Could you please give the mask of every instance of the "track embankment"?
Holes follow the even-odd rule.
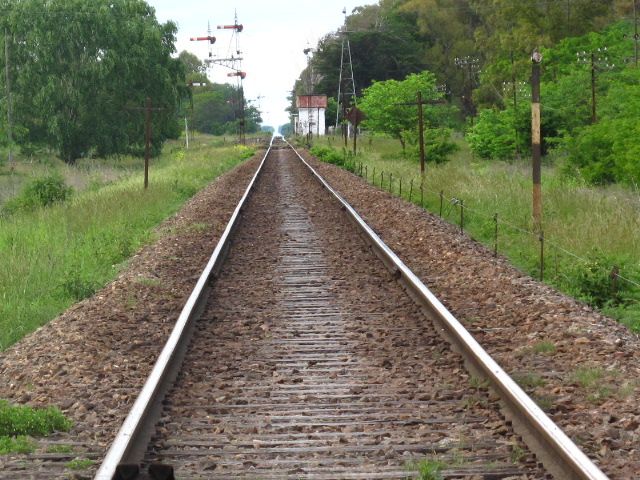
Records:
[[[144,461],[172,465],[178,478],[344,479],[405,478],[416,473],[416,463],[429,459],[442,462],[446,478],[544,478],[544,473],[501,415],[497,400],[479,380],[469,377],[462,362],[364,242],[343,213],[290,150],[276,150],[269,156],[234,238],[233,247],[211,293],[209,303],[197,323],[192,342],[175,386],[165,399],[165,408]]]
[[[38,406],[57,405],[75,424],[70,432],[38,440],[35,452],[29,455],[0,455],[0,478],[10,480],[22,478],[64,478],[68,476],[89,477],[96,464],[78,470],[68,469],[74,459],[100,461],[137,395],[168,336],[183,305],[225,227],[229,218],[263,155],[258,154],[219,178],[189,201],[176,215],[165,222],[157,231],[158,240],[136,254],[118,277],[94,296],[75,305],[59,317],[0,354],[0,397],[14,402]]]
[[[501,257],[495,259],[490,251],[439,218],[368,184],[362,179],[332,165],[319,162],[308,154],[304,157],[351,203],[379,235],[426,284],[496,360],[547,412],[554,421],[613,479],[636,479],[640,470],[640,414],[637,407],[640,403],[640,338],[613,320],[595,312],[589,307],[523,274]]]

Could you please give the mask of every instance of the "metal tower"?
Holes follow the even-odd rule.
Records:
[[[356,95],[355,82],[353,72],[351,51],[347,28],[346,13],[346,8],[344,8],[342,13],[345,15],[345,21],[340,33],[342,36],[341,55],[337,102],[338,106],[336,114],[336,120],[335,127],[337,131],[341,116],[344,122],[346,111],[349,106],[356,106]]]

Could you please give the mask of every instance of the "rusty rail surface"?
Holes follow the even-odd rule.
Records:
[[[507,414],[529,447],[556,478],[602,480],[608,479],[573,442],[564,434],[487,353],[420,280],[379,237],[347,202],[287,143],[320,184],[341,204],[342,208],[377,255],[405,287],[410,295],[440,327],[442,333],[451,343],[454,349],[462,354],[470,370],[488,379],[502,401]],[[201,275],[151,373],[104,459],[95,477],[100,480],[135,478],[139,462],[143,456],[160,410],[163,397],[173,382],[182,362],[196,318],[202,310],[210,282],[220,270],[229,246],[230,239],[240,220],[242,210],[262,170],[266,159],[274,145],[273,140],[233,214],[206,267]]]

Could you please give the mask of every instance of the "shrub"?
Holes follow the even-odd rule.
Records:
[[[340,166],[344,165],[345,162],[343,154],[332,148],[324,146],[316,145],[310,149],[311,154],[323,161],[329,163]]]
[[[71,196],[73,189],[65,184],[63,177],[58,174],[54,174],[44,177],[35,179],[27,183],[19,195],[7,202],[2,210],[8,213],[12,213],[18,210],[32,210],[39,207],[45,207],[57,202],[62,202],[66,200]]]
[[[619,280],[614,291],[612,276],[612,269],[614,264],[626,266],[624,261],[617,261],[596,251],[590,256],[590,260],[586,263],[576,262],[568,270],[567,277],[570,283],[569,288],[575,295],[591,305],[600,308],[627,304],[633,292],[627,282]]]
[[[506,159],[515,156],[515,138],[512,112],[508,110],[500,111],[493,109],[486,109],[481,112],[476,124],[466,136],[472,150],[483,159]]]

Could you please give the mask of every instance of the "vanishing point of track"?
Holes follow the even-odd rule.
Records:
[[[552,478],[606,478],[496,365],[461,326],[329,186],[308,167],[291,147],[272,145],[242,199],[145,386],[95,478],[149,478],[358,479],[407,478],[415,475],[422,460],[440,461],[444,478]]]

